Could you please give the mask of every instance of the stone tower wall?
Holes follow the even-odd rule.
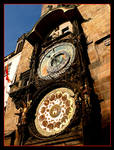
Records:
[[[90,20],[84,23],[82,23],[82,27],[85,34],[87,38],[88,46],[88,54],[90,62],[89,68],[90,70],[91,75],[94,81],[94,87],[95,91],[99,98],[104,100],[100,103],[101,108],[102,120],[102,127],[105,131],[104,138],[106,135],[108,130],[109,133],[110,131],[109,126],[111,118],[111,49],[110,44],[111,18],[110,5],[106,4],[102,4],[98,5],[97,4],[95,5],[80,5],[78,8],[84,19],[89,19],[90,17]],[[105,128],[109,127],[108,128],[108,129]],[[108,142],[106,141],[105,141],[106,143]]]

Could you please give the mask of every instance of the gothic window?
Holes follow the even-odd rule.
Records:
[[[27,86],[28,84],[29,78],[30,70],[27,71],[22,73],[20,77],[21,81],[21,86]]]
[[[21,52],[22,48],[23,48],[23,44],[24,44],[23,40],[17,43],[16,52],[17,53]]]

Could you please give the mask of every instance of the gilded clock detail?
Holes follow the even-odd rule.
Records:
[[[37,108],[36,113],[35,125],[39,133],[44,136],[51,136],[61,132],[62,131],[70,124],[70,122],[74,115],[76,107],[74,97],[73,99],[74,93],[71,89],[65,88],[58,88],[54,90],[53,90],[44,96],[44,97],[39,104]]]

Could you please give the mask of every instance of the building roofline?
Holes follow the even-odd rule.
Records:
[[[21,51],[17,53],[14,51],[8,55],[4,57],[4,61],[6,62],[9,58],[10,59],[21,52]]]

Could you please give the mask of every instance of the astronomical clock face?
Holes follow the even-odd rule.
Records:
[[[37,130],[41,135],[46,137],[51,136],[52,136],[61,132],[69,125],[71,120],[73,117],[75,113],[76,107],[75,102],[73,96],[74,96],[74,92],[71,89],[67,88],[58,88],[53,90],[44,96],[44,97],[39,104],[36,110],[36,112],[35,125]]]
[[[59,77],[59,75],[65,72],[69,67],[74,60],[75,56],[75,47],[70,43],[63,42],[65,43],[61,43],[56,45],[50,49],[45,52],[46,53],[42,55],[40,61],[38,69],[38,74],[40,78],[44,79],[48,79],[55,78]]]

